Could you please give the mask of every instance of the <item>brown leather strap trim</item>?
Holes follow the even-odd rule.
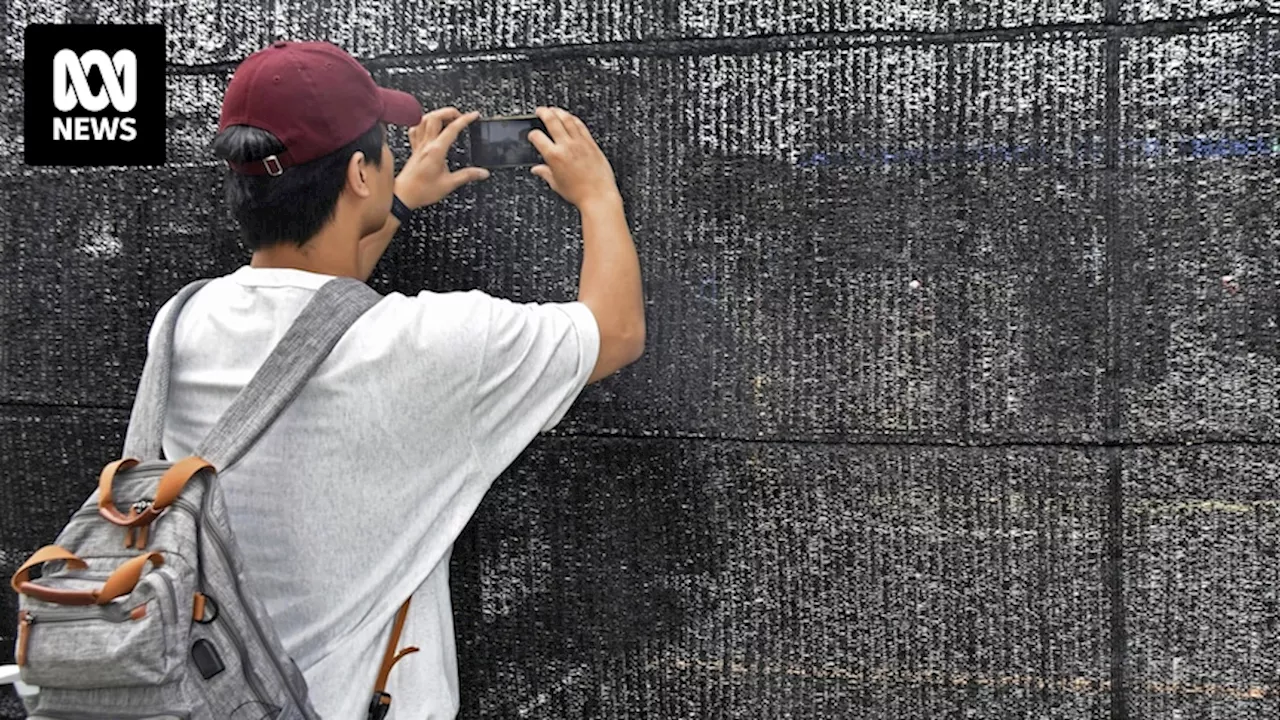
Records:
[[[46,545],[37,551],[20,566],[11,578],[11,587],[17,592],[22,592],[21,587],[25,584],[29,584],[30,576],[30,570],[37,565],[47,562],[56,561],[65,561],[70,569],[86,569],[87,565],[83,560],[69,551],[56,545]]]
[[[25,666],[27,658],[27,653],[29,637],[29,630],[30,624],[28,611],[23,610],[19,612],[19,622],[17,644],[15,654],[15,663],[20,667]]]
[[[111,485],[116,472],[133,467],[139,461],[132,459],[125,459],[108,464],[100,477],[99,494],[99,514],[108,521],[120,526],[130,528],[148,525],[158,517],[162,511],[175,501],[191,478],[201,470],[214,468],[209,462],[197,456],[190,456],[175,463],[161,477],[151,504],[144,512],[136,513],[132,510],[126,515],[115,506],[111,494]],[[126,540],[126,547],[131,547],[135,538],[131,535]],[[144,534],[139,548],[145,547],[147,538]]]
[[[149,563],[159,567],[165,562],[159,553],[149,553],[132,558],[116,569],[98,590],[70,590],[50,588],[29,581],[29,569],[39,557],[39,563],[51,560],[65,560],[69,567],[80,569],[86,567],[83,561],[61,548],[48,546],[35,554],[15,575],[12,584],[17,592],[49,602],[66,605],[105,605],[117,598],[132,592],[141,578],[143,568]],[[41,553],[50,549],[50,555],[41,558]]]
[[[174,464],[161,478],[152,506],[158,511],[166,508],[175,501],[191,478],[198,472],[206,468],[212,469],[213,465],[202,458],[193,455],[185,458]]]
[[[397,614],[374,689],[375,694],[384,693],[390,673],[395,664],[405,656],[418,651],[418,647],[409,647],[398,653],[396,651],[407,616],[411,598],[403,603]],[[389,696],[386,703],[390,702]]]
[[[96,603],[100,605],[105,605],[117,598],[132,592],[141,578],[143,568],[149,563],[158,568],[164,564],[164,560],[160,553],[153,552],[138,556],[121,565],[107,580],[99,590],[93,591]]]
[[[107,464],[100,473],[99,484],[99,499],[98,504],[100,509],[113,507],[112,496],[112,488],[115,475],[118,471],[130,469],[141,462],[134,458],[123,458]]]
[[[51,588],[39,585],[32,582],[24,582],[19,589],[20,593],[59,605],[82,606],[94,605],[96,601],[92,591],[76,591]]]
[[[206,600],[205,595],[198,592],[194,594],[193,609],[193,620],[197,621],[201,621],[204,619]]]

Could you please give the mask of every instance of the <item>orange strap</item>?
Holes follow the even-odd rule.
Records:
[[[87,569],[87,564],[76,555],[56,545],[46,545],[37,551],[25,562],[20,566],[11,578],[11,587],[17,592],[22,593],[21,587],[30,581],[30,570],[34,567],[43,563],[60,560],[67,562],[67,567],[75,569]]]
[[[75,569],[84,569],[88,566],[77,556],[58,546],[50,545],[39,550],[20,567],[11,580],[11,585],[16,592],[50,602],[65,605],[105,605],[116,599],[133,591],[141,577],[143,569],[148,562],[158,567],[165,562],[160,554],[154,552],[137,556],[124,563],[111,574],[102,587],[95,590],[69,590],[46,587],[30,581],[30,569],[36,565],[46,562],[58,560],[65,561],[68,567]]]
[[[22,609],[19,613],[19,623],[15,654],[15,663],[20,667],[25,666],[26,662],[29,637],[30,617],[28,611]]]
[[[201,470],[214,468],[211,463],[197,456],[190,456],[173,464],[161,477],[151,505],[141,513],[130,512],[127,516],[115,506],[112,496],[112,483],[117,472],[131,468],[139,463],[137,459],[127,458],[115,461],[105,466],[100,476],[99,487],[99,514],[112,523],[125,527],[147,526],[166,508],[175,501],[191,478]]]
[[[100,605],[105,605],[117,598],[132,592],[141,578],[143,568],[149,563],[157,567],[163,566],[164,560],[160,553],[152,552],[135,557],[120,566],[107,580],[100,590],[93,591],[96,603]]]
[[[166,471],[159,482],[158,488],[152,505],[161,511],[175,501],[189,480],[198,472],[207,468],[212,469],[213,465],[199,456],[189,456],[177,462]]]
[[[107,464],[101,472],[99,480],[99,509],[113,507],[112,496],[112,486],[116,473],[123,470],[127,470],[137,465],[140,461],[134,458],[123,458]]]
[[[420,651],[418,647],[409,647],[397,653],[397,649],[410,604],[411,597],[403,603],[398,612],[393,627],[392,632],[377,679],[374,690],[374,694],[384,694],[391,670],[398,661],[409,654]],[[390,701],[390,697],[386,695],[386,703]]]

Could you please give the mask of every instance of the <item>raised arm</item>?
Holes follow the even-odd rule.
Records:
[[[592,311],[600,330],[600,348],[598,360],[589,382],[601,380],[639,359],[644,352],[646,328],[643,293],[639,261],[627,224],[622,200],[609,162],[582,121],[568,112],[558,108],[539,107],[536,111],[551,137],[535,129],[528,137],[537,148],[546,163],[532,168],[533,173],[547,182],[553,190],[578,208],[582,221],[584,248],[578,299]]]

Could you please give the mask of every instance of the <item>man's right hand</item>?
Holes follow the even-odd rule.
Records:
[[[534,166],[531,172],[546,181],[554,191],[581,210],[600,201],[621,201],[611,165],[581,120],[563,109],[552,107],[537,107],[536,113],[546,127],[550,137],[539,130],[530,131],[528,137],[544,159],[544,164]]]

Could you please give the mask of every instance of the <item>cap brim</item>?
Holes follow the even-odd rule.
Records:
[[[387,123],[404,126],[415,126],[421,121],[424,111],[418,100],[413,96],[406,92],[379,87],[378,91],[383,103],[383,108],[380,119]]]

